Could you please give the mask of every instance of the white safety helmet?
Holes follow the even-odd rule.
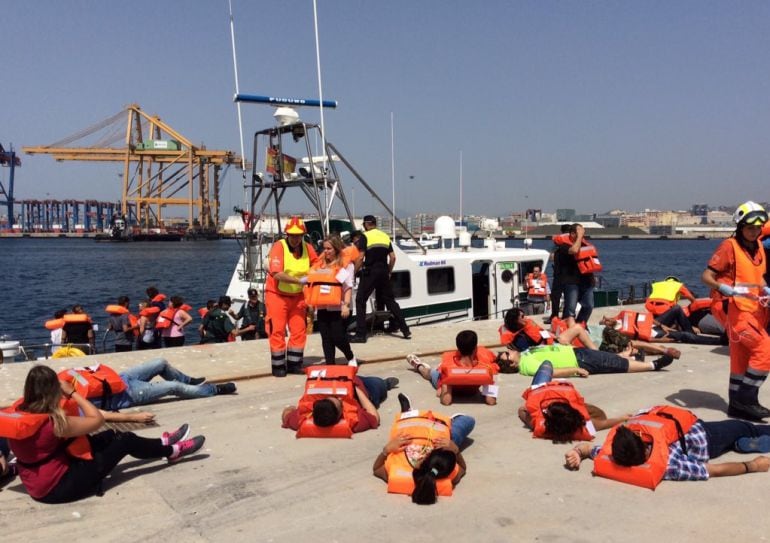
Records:
[[[732,218],[737,225],[747,224],[754,225],[762,225],[768,221],[768,214],[762,206],[752,201],[748,201],[738,206]]]

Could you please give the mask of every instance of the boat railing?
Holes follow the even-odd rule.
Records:
[[[18,348],[19,350],[18,356],[22,357],[23,361],[46,360],[54,358],[54,349],[68,348],[72,347],[78,349],[87,355],[96,354],[95,349],[92,349],[91,345],[87,343],[68,343],[64,344],[47,342],[49,343],[29,344],[20,344]]]

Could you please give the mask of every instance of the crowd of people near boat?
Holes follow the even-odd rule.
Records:
[[[767,262],[761,236],[770,234],[766,210],[751,200],[736,208],[734,235],[721,244],[707,264],[701,279],[711,290],[710,298],[698,300],[674,275],[654,283],[644,311],[623,310],[617,315],[602,317],[600,327],[588,325],[593,309],[594,274],[602,270],[599,256],[580,225],[570,225],[554,239],[554,280],[551,286],[540,269],[525,279],[534,301],[543,304],[550,295],[552,314],[540,325],[520,307],[509,309],[499,330],[503,351],[496,353],[478,344],[478,335],[471,329],[456,334],[455,349],[444,353],[436,369],[415,355],[407,356],[408,366],[429,382],[441,406],[451,406],[459,397],[478,398],[491,407],[498,403],[498,374],[517,373],[534,378],[523,392],[519,418],[534,436],[559,442],[578,441],[565,455],[565,467],[578,470],[583,460],[593,459],[595,475],[653,489],[663,480],[694,480],[769,471],[770,458],[760,455],[746,462],[712,462],[726,452],[770,453],[770,425],[758,424],[770,416],[770,410],[759,403],[759,390],[770,372]],[[361,376],[351,343],[366,341],[366,326],[359,327],[368,296],[378,289],[405,339],[411,335],[386,280],[396,259],[389,238],[368,215],[360,242],[347,248],[336,235],[323,240],[321,257],[305,240],[302,219],[294,218],[286,227],[287,238],[276,242],[270,253],[266,297],[265,331],[269,341],[273,377],[296,373],[306,375],[305,388],[296,406],[283,410],[281,424],[301,437],[334,438],[380,427],[379,407],[398,384],[398,379]],[[100,428],[106,416],[95,405],[107,410],[148,403],[131,390],[143,388],[140,369],[113,379],[115,399],[106,401],[105,378],[92,378],[93,388],[78,385],[78,375],[87,382],[99,368],[59,376],[41,365],[29,371],[23,397],[13,408],[0,413],[0,435],[8,438],[21,479],[32,497],[45,502],[69,501],[97,491],[99,482],[125,454],[146,459],[165,457],[172,462],[201,448],[204,437],[186,439],[187,425],[154,441],[112,431],[81,439]],[[682,355],[673,342],[729,346],[728,420],[707,423],[689,410],[668,404],[613,418],[585,400],[574,385],[559,378],[599,374],[662,371]],[[400,407],[384,448],[374,461],[373,474],[387,482],[388,491],[410,495],[415,503],[429,504],[449,494],[465,474],[466,464],[461,452],[476,421],[467,415],[447,416],[431,409],[416,409],[405,394],[397,394]],[[324,364],[304,367],[308,306],[315,308],[324,354]],[[230,335],[234,329],[229,300],[221,299],[206,315]],[[156,371],[165,381],[178,381],[189,387],[205,387],[204,380],[187,376],[164,364]],[[349,337],[344,324],[350,313],[355,273],[360,272],[356,335]],[[215,386],[190,394],[175,392],[183,398],[234,392],[234,387]],[[610,429],[602,445],[591,444],[598,431]],[[78,456],[72,449],[77,441],[92,457]],[[181,298],[169,304],[176,312],[185,311]],[[335,365],[336,348],[343,352],[344,364]],[[144,385],[155,374],[148,368]]]

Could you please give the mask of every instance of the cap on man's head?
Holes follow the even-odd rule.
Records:
[[[366,223],[376,224],[376,218],[372,215],[365,215],[363,218],[363,222]]]

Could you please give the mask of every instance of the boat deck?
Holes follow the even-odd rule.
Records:
[[[502,374],[498,406],[464,403],[442,408],[429,384],[408,368],[402,357],[409,352],[436,353],[453,348],[455,332],[470,327],[478,332],[482,344],[496,344],[499,320],[414,327],[412,341],[382,335],[353,348],[361,359],[381,362],[362,365],[361,374],[399,377],[400,386],[381,407],[382,427],[344,440],[296,440],[292,431],[280,429],[281,410],[297,402],[304,382],[298,375],[279,380],[267,376],[269,359],[266,341],[94,356],[97,360],[122,369],[158,354],[189,374],[227,379],[238,378],[239,394],[192,401],[172,401],[150,406],[161,426],[139,431],[141,435],[158,436],[161,431],[189,421],[193,431],[208,436],[202,454],[171,467],[162,462],[124,461],[105,484],[106,494],[69,505],[51,506],[36,503],[25,494],[17,478],[0,491],[0,531],[4,543],[62,539],[113,541],[364,541],[368,543],[419,540],[427,543],[469,540],[492,542],[527,541],[686,541],[765,540],[770,523],[765,512],[769,473],[724,478],[702,483],[663,482],[655,492],[593,477],[589,461],[575,474],[562,469],[563,455],[570,446],[532,438],[515,416],[529,378]],[[462,412],[476,416],[477,424],[465,453],[469,472],[453,495],[428,508],[412,505],[408,497],[386,494],[384,483],[371,475],[371,465],[386,441],[391,421],[398,410],[395,392],[407,393],[415,406],[447,413]],[[673,402],[692,409],[705,420],[724,419],[728,366],[726,348],[683,345],[683,358],[662,372],[599,376],[573,381],[585,397],[612,416],[658,403]],[[19,395],[29,363],[0,365],[0,403],[6,404]],[[320,337],[312,335],[307,350],[309,363],[320,359]],[[613,312],[606,308],[595,311],[594,320]],[[764,404],[770,404],[769,390],[763,387]],[[751,458],[730,453],[724,460]],[[428,355],[423,359],[435,365],[438,356]],[[55,361],[55,370],[67,362]]]

